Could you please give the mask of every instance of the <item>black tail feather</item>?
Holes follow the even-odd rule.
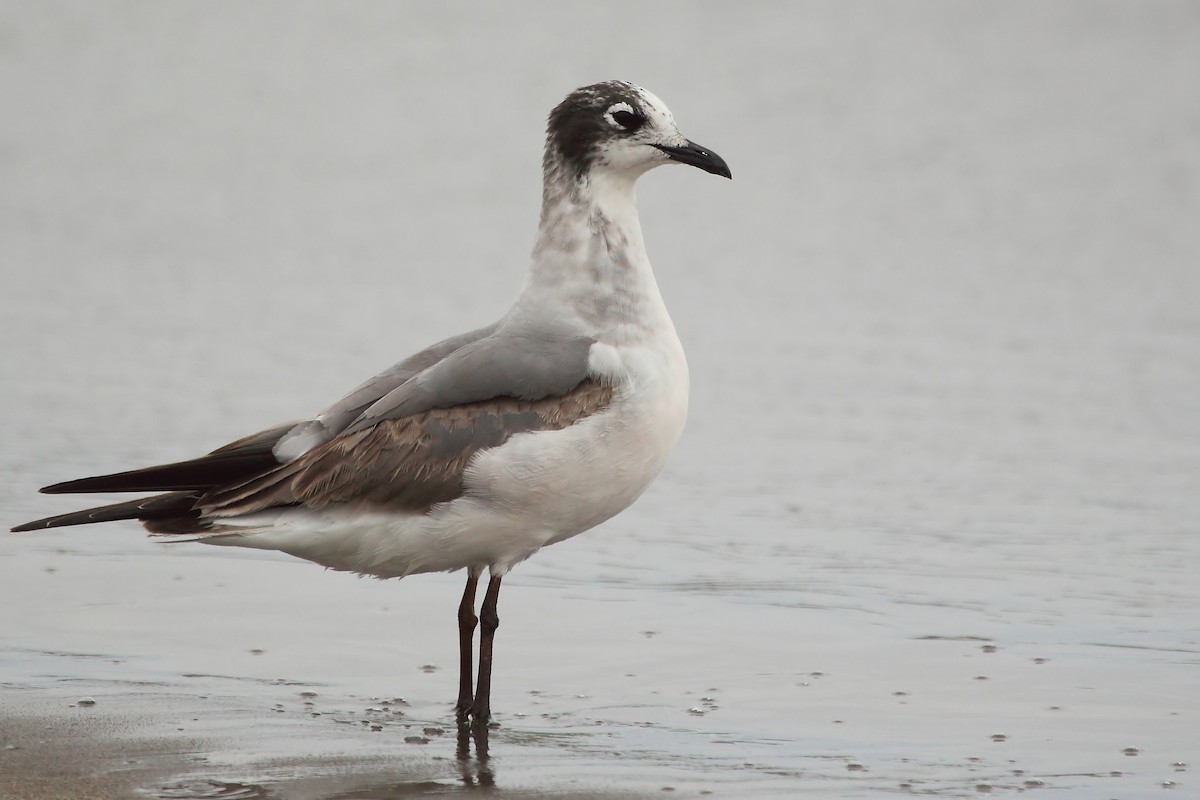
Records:
[[[197,491],[228,483],[240,482],[277,467],[280,463],[269,452],[213,453],[196,459],[106,475],[77,479],[44,487],[40,491],[47,494],[98,492],[133,492],[156,491],[160,492]]]
[[[144,521],[165,520],[198,520],[200,515],[195,505],[200,495],[196,492],[180,491],[108,505],[50,517],[23,524],[12,528],[12,532],[23,532],[58,527],[128,519],[136,519]]]
[[[18,532],[127,519],[141,520],[152,533],[195,533],[211,527],[201,517],[197,504],[202,495],[215,487],[240,484],[280,467],[273,453],[274,445],[298,423],[288,422],[234,441],[200,458],[135,470],[68,481],[41,488],[41,492],[51,494],[93,492],[163,492],[167,493],[50,517],[23,524],[11,530]]]
[[[298,423],[288,422],[235,441],[199,458],[117,473],[73,480],[44,487],[39,491],[49,494],[94,492],[150,492],[199,491],[229,483],[240,483],[278,466],[279,462],[272,453],[275,443]]]

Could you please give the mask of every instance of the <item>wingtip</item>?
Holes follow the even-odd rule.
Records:
[[[62,482],[42,487],[38,491],[43,494],[59,494],[72,493],[80,490],[74,489],[75,486],[84,482],[94,480],[90,478],[85,479],[79,479]]]

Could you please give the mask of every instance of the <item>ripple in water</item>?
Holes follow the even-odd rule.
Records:
[[[190,779],[160,787],[154,796],[162,800],[266,800],[272,796],[266,788],[261,786],[202,779]]]

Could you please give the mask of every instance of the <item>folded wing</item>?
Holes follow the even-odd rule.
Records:
[[[472,458],[480,451],[500,445],[518,433],[560,430],[604,409],[611,400],[613,387],[588,378],[564,394],[530,401],[504,397],[427,411],[403,418],[382,420],[368,428],[355,430],[306,453],[287,465],[243,484],[211,492],[200,498],[199,507],[205,520],[257,512],[281,506],[302,506],[316,510],[339,504],[380,511],[424,512],[437,503],[450,501],[463,495],[463,475]]]
[[[45,518],[12,529],[22,531],[123,519],[139,519],[153,533],[204,534],[225,518],[281,507],[325,508],[334,505],[416,513],[463,495],[464,471],[478,452],[500,445],[519,433],[559,430],[603,409],[611,402],[613,387],[588,375],[589,339],[499,333],[490,327],[437,344],[368,382],[316,420],[277,426],[236,441],[197,459],[56,484],[42,490],[48,493],[154,491],[166,494]],[[281,456],[281,445],[291,438],[293,451]],[[304,431],[302,447],[295,447],[297,431]],[[322,426],[315,436],[310,432],[313,424]]]

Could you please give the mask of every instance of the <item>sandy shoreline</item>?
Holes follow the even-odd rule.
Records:
[[[232,699],[153,693],[112,694],[88,707],[40,696],[9,703],[0,715],[0,796],[7,800],[118,800],[153,797],[175,800],[278,798],[411,797],[483,790],[509,797],[631,798],[649,795],[624,791],[607,791],[581,786],[570,788],[506,789],[499,786],[491,758],[487,756],[488,740],[436,724],[387,720],[387,708],[372,719],[351,720],[354,714],[333,712],[332,721],[321,723],[310,710],[288,715],[278,705],[268,712],[248,710]],[[377,737],[368,747],[359,746],[368,727]],[[491,740],[504,736],[493,731]]]
[[[169,776],[187,768],[204,745],[186,734],[166,735],[169,712],[140,709],[135,713],[119,712],[99,706],[77,707],[42,696],[24,700],[8,695],[0,719],[0,796],[10,800],[107,800],[146,796],[138,790],[163,784]]]

